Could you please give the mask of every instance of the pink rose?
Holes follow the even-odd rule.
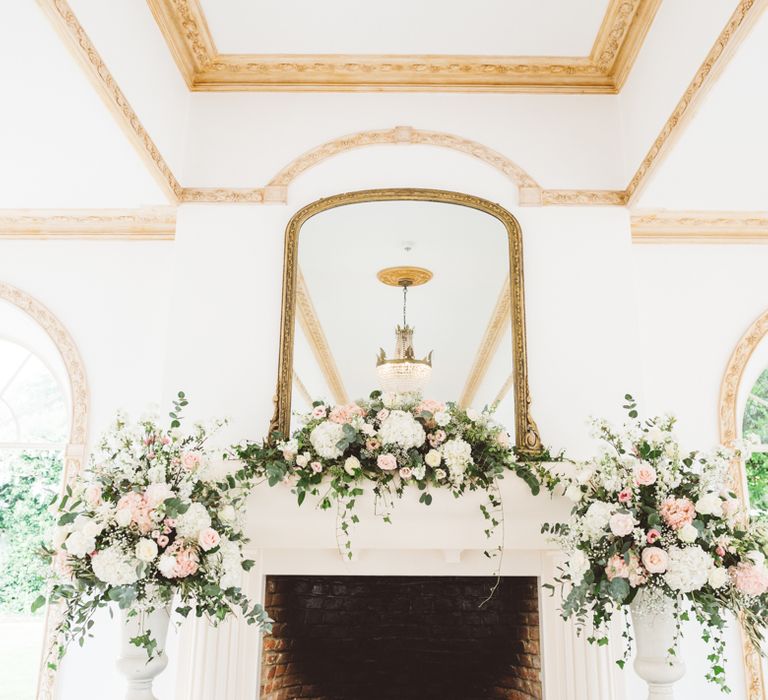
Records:
[[[329,417],[330,421],[340,424],[349,423],[354,416],[361,416],[365,414],[362,408],[356,404],[346,404],[348,405],[336,406],[331,409]]]
[[[758,566],[750,562],[743,561],[734,567],[730,567],[729,572],[732,580],[736,588],[746,595],[754,597],[763,595],[768,589],[768,570],[763,566]]]
[[[220,535],[211,527],[201,530],[198,536],[198,542],[201,548],[205,551],[209,551],[217,547],[220,541]]]
[[[718,545],[715,550],[717,555],[721,558],[725,556],[726,551],[724,547],[722,545]]]
[[[411,478],[412,474],[412,469],[409,467],[403,467],[399,470],[399,474],[402,479],[407,479]]]
[[[684,497],[682,498],[668,497],[663,501],[659,510],[660,514],[668,526],[673,529],[677,530],[684,526],[692,523],[695,516],[695,507],[693,503],[690,499]]]
[[[194,574],[198,571],[199,565],[199,559],[197,554],[192,548],[185,548],[179,550],[176,556],[176,564],[174,568],[174,575],[178,578],[183,578]]]
[[[631,534],[634,528],[634,519],[632,515],[628,513],[615,513],[610,517],[609,524],[611,531],[615,536],[622,537]]]
[[[321,463],[317,461],[313,461],[310,465],[311,469],[312,469],[313,473],[321,473],[323,468]]]
[[[433,415],[439,412],[442,412],[446,410],[446,406],[444,403],[431,399],[424,399],[418,404],[414,410],[415,415],[418,415],[423,412],[427,412]]]
[[[631,501],[633,495],[631,489],[626,488],[620,491],[618,495],[618,499],[620,503],[626,503]]]
[[[169,538],[166,535],[162,534],[156,538],[157,543],[159,547],[163,548],[167,546],[169,542]]]
[[[658,547],[646,547],[642,553],[642,563],[648,571],[653,574],[660,574],[666,571],[668,564],[668,555],[664,550]]]
[[[373,437],[366,440],[366,449],[372,452],[377,450],[380,446],[380,442],[378,438]]]
[[[397,462],[395,456],[389,453],[380,455],[377,459],[377,464],[380,469],[387,471],[393,470],[397,468]]]
[[[202,460],[201,455],[195,451],[190,451],[182,454],[181,459],[181,464],[183,468],[189,471],[196,471],[200,467]]]
[[[660,539],[661,533],[656,529],[650,529],[647,534],[646,539],[649,544],[653,544]]]
[[[629,567],[621,555],[616,554],[610,558],[605,569],[608,580],[611,581],[615,578],[629,578]]]
[[[379,421],[384,421],[390,415],[390,411],[388,409],[384,408],[379,411],[376,416]]]
[[[640,486],[649,486],[656,482],[656,471],[651,465],[646,462],[641,462],[633,468],[633,474],[635,483]]]
[[[315,406],[312,411],[312,415],[314,419],[326,418],[327,410],[325,406]]]

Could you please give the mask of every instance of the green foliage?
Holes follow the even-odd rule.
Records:
[[[62,471],[62,462],[59,454],[52,452],[41,453],[12,453],[0,460],[0,613],[22,613],[27,611],[44,588],[49,567],[45,561],[34,556],[47,536],[55,518],[46,509],[57,493]]]
[[[746,464],[751,509],[760,511],[764,513],[768,513],[768,453],[754,453]]]
[[[768,444],[768,368],[759,377],[752,389],[746,404],[743,422],[743,436],[756,436],[762,444]],[[768,453],[756,453],[746,462],[751,508],[764,513],[768,513]]]

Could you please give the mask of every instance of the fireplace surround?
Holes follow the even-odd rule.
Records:
[[[486,577],[364,576],[267,576],[265,604],[275,623],[273,633],[263,640],[260,698],[264,700],[357,700],[364,698],[371,700],[485,700],[490,697],[508,700],[538,700],[542,698],[537,578],[531,577],[508,577],[501,579],[493,597],[483,604],[495,579]]]

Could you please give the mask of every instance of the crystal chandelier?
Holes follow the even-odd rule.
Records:
[[[403,289],[403,326],[396,326],[396,341],[394,357],[388,359],[384,350],[380,349],[377,359],[377,372],[382,390],[398,393],[421,392],[430,379],[432,371],[432,351],[423,359],[416,359],[413,347],[413,337],[414,329],[407,324],[407,296],[409,287],[415,284],[422,284],[433,276],[426,269],[417,282],[413,279],[416,275],[392,277],[392,269],[379,272],[379,279],[388,284],[396,284]],[[402,268],[396,272],[404,272],[406,268]],[[410,270],[419,270],[417,267]]]

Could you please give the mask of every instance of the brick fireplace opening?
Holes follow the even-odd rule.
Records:
[[[433,700],[541,700],[542,694],[537,578],[529,577],[504,577],[491,601],[480,608],[495,580],[481,577],[312,576],[267,576],[265,606],[275,622],[272,634],[263,638],[261,700]]]

